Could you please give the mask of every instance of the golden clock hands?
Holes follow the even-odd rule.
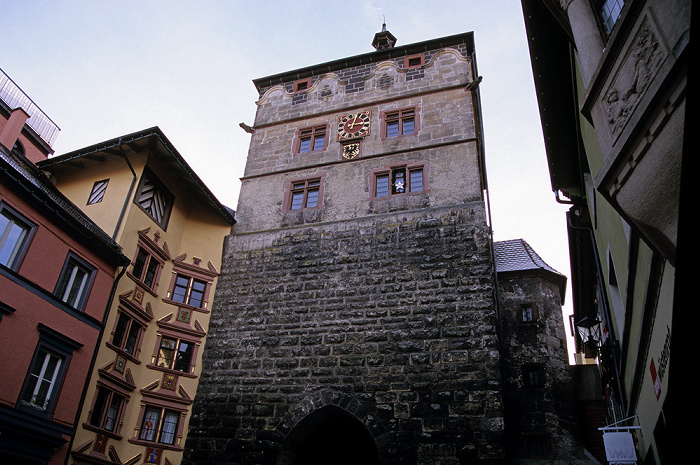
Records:
[[[354,119],[352,121],[349,126],[351,128],[355,126],[356,124],[360,124],[362,123],[357,123],[357,119],[359,118],[359,115],[355,115]]]

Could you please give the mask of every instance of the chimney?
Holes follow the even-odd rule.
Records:
[[[5,125],[0,133],[0,143],[11,152],[24,126],[30,115],[20,107],[13,110]]]

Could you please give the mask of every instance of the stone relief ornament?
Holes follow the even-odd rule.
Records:
[[[612,136],[617,139],[664,61],[666,55],[647,17],[640,27],[633,42],[610,84],[607,91],[603,94],[602,103]]]

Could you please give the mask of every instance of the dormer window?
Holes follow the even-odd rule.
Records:
[[[135,197],[135,203],[162,228],[166,229],[173,202],[173,196],[150,170],[145,169],[141,179],[140,185]]]

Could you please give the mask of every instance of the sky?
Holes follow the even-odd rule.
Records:
[[[0,39],[0,68],[62,129],[53,145],[55,156],[157,125],[221,203],[235,209],[251,136],[239,127],[240,122],[253,126],[258,96],[252,80],[299,68],[374,51],[370,42],[385,22],[398,46],[473,31],[478,71],[483,78],[480,87],[491,217],[495,241],[524,238],[548,264],[567,277],[564,324],[569,333],[568,315],[571,311],[571,289],[565,214],[567,207],[557,203],[551,188],[520,0],[350,0],[342,1],[141,0],[0,0],[3,33]]]

